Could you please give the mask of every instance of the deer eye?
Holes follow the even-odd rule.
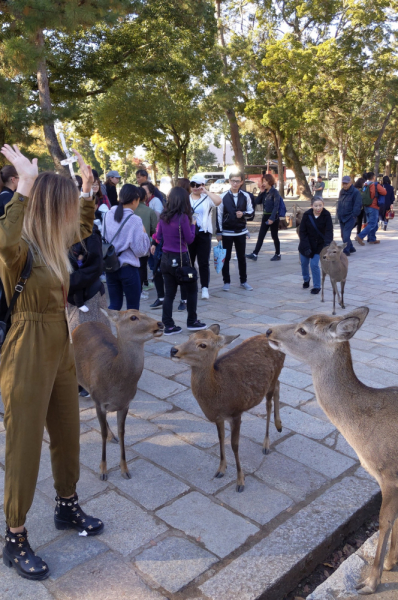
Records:
[[[300,335],[304,335],[303,336],[307,334],[307,332],[302,328],[301,327],[298,331],[299,334],[300,332]]]
[[[138,319],[138,317],[134,315],[130,317],[130,320],[134,321]]]
[[[198,347],[202,348],[206,348],[207,347],[206,344],[202,343],[198,345],[200,346]]]

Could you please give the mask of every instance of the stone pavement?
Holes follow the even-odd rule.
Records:
[[[330,423],[316,403],[309,366],[287,356],[281,376],[281,416],[284,428],[281,434],[272,429],[270,455],[264,456],[260,450],[265,433],[265,402],[243,416],[240,457],[246,476],[246,489],[241,495],[234,492],[236,472],[230,445],[227,452],[228,470],[224,479],[213,479],[218,465],[218,444],[216,427],[205,419],[190,390],[190,368],[170,361],[170,347],[187,339],[183,314],[175,312],[176,322],[184,327],[184,333],[147,344],[144,372],[127,420],[126,443],[131,480],[124,480],[119,473],[119,445],[108,444],[109,480],[103,483],[98,476],[101,448],[99,427],[91,399],[81,399],[81,479],[77,488],[85,510],[97,514],[106,524],[105,532],[97,538],[86,539],[74,533],[57,531],[53,524],[54,497],[47,434],[44,439],[40,473],[34,503],[27,522],[31,543],[50,565],[51,577],[43,583],[30,583],[16,577],[15,573],[0,565],[0,599],[24,598],[38,600],[98,600],[125,598],[129,600],[206,600],[252,600],[261,597],[280,600],[327,553],[355,516],[358,520],[378,491],[378,485],[360,468],[355,454]],[[328,281],[325,304],[302,287],[295,230],[281,231],[282,261],[272,263],[273,243],[267,238],[258,262],[248,264],[248,280],[255,289],[249,293],[239,288],[236,261],[232,261],[232,284],[230,293],[223,293],[221,276],[211,270],[210,301],[199,300],[198,316],[208,324],[220,322],[223,333],[240,334],[238,341],[266,331],[270,324],[298,321],[316,312],[332,313],[332,290]],[[392,221],[387,232],[380,232],[381,245],[361,247],[351,259],[345,301],[348,310],[365,304],[370,307],[370,315],[351,343],[356,374],[367,384],[377,387],[398,385],[398,283],[397,256],[398,223]],[[4,427],[0,428],[0,489],[4,478]],[[151,290],[150,299],[140,306],[156,317],[160,312],[148,310],[156,294]],[[248,252],[254,248],[255,235],[248,242]]]

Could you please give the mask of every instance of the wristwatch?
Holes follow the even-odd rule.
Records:
[[[92,195],[91,191],[89,192],[81,192],[80,196],[83,198],[90,198]]]

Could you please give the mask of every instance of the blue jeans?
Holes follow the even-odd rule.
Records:
[[[368,241],[371,242],[376,241],[376,234],[378,227],[379,214],[379,210],[375,208],[369,207],[365,207],[365,211],[367,218],[367,224],[365,228],[359,233],[359,237],[363,239],[368,235]]]
[[[123,293],[126,297],[127,309],[135,309],[139,310],[141,291],[141,283],[139,271],[139,268],[130,265],[126,265],[121,267],[118,271],[107,273],[106,274],[107,283],[110,301],[109,309],[116,310],[121,310],[123,302]]]
[[[341,235],[343,242],[348,244],[344,250],[344,253],[348,254],[352,251],[356,251],[354,247],[351,240],[351,233],[357,220],[353,217],[343,224],[340,220]]]
[[[303,278],[305,283],[310,280],[309,266],[311,270],[313,281],[313,287],[320,289],[321,285],[321,276],[319,264],[320,256],[319,254],[315,254],[312,259],[301,254],[299,254],[300,258]]]

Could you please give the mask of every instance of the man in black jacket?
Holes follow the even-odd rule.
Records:
[[[254,210],[252,204],[249,194],[240,189],[245,178],[241,172],[230,176],[230,190],[221,195],[222,199],[222,203],[217,207],[217,239],[223,243],[223,248],[227,251],[222,271],[224,283],[223,291],[230,291],[230,277],[229,264],[231,257],[233,244],[235,246],[238,262],[240,281],[240,286],[249,292],[253,289],[247,282],[245,249],[246,251],[246,237],[249,233],[246,226],[246,220],[245,216],[251,216]]]
[[[149,180],[149,176],[148,172],[144,169],[140,169],[136,171],[136,178],[138,185],[142,186],[149,182],[150,183],[151,183]],[[156,186],[155,184],[151,184],[154,186],[155,192],[153,192],[153,195],[157,197],[163,202],[165,199],[165,197],[162,193]]]

